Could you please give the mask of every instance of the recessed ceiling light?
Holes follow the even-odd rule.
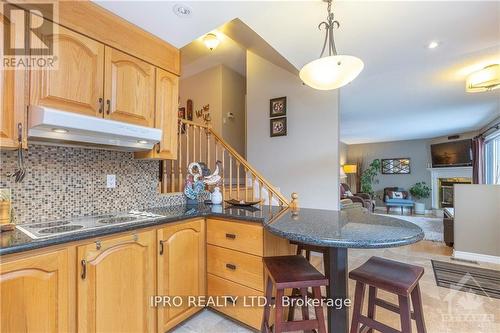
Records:
[[[186,5],[184,4],[175,4],[173,7],[173,13],[182,18],[184,18],[189,17],[192,13],[192,9]]]
[[[434,49],[436,48],[441,44],[437,41],[432,41],[428,44],[428,48],[430,49]]]
[[[67,133],[68,131],[68,130],[60,128],[53,128],[52,131],[58,133]]]
[[[146,140],[138,140],[137,142],[140,144],[146,144],[149,142]]]
[[[213,50],[218,46],[220,42],[217,36],[213,33],[208,33],[208,34],[204,36],[203,41],[205,45],[208,49]]]

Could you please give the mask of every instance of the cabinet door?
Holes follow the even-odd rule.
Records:
[[[164,332],[170,329],[202,308],[195,307],[188,307],[186,303],[186,296],[190,296],[205,295],[206,290],[205,257],[205,237],[204,220],[195,220],[197,221],[185,222],[168,226],[162,229],[158,230],[159,249],[158,262],[158,295],[181,296],[184,301],[182,306],[178,307],[160,307],[158,310],[158,332]]]
[[[59,25],[57,34],[44,36],[44,38],[53,39],[55,49],[58,50],[56,69],[31,70],[30,104],[50,107],[70,112],[74,112],[90,116],[102,117],[102,106],[104,71],[104,45],[77,33],[71,31]]]
[[[156,82],[155,97],[156,101],[155,112],[155,127],[163,130],[161,142],[154,147],[150,152],[139,152],[135,153],[135,158],[160,159],[177,159],[177,152],[178,136],[177,132],[178,124],[178,95],[179,78],[175,75],[156,67]]]
[[[67,250],[63,249],[55,252],[37,255],[28,258],[5,262],[0,265],[0,307],[1,319],[0,332],[68,332],[69,305],[68,296],[69,292],[68,283],[69,279]]]
[[[155,309],[150,306],[150,297],[155,294],[155,231],[121,236],[77,247],[79,272],[77,288],[78,296],[77,312],[79,332],[154,332],[156,327],[155,322]]]
[[[24,147],[26,147],[25,125],[26,114],[25,91],[25,79],[26,71],[21,68],[14,70],[8,70],[4,69],[0,70],[0,108],[1,112],[0,117],[0,148],[11,149],[17,148],[19,144],[19,139],[18,133],[20,125],[22,132],[22,142]],[[0,37],[0,54],[4,54],[3,32]],[[0,15],[0,25],[8,24],[7,19]],[[17,29],[17,25],[11,25],[11,29]]]
[[[112,48],[106,46],[105,53],[105,88],[106,110],[105,117],[110,119],[150,127],[154,126],[155,67],[143,61]]]

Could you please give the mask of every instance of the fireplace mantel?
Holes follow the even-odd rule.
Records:
[[[439,209],[440,205],[439,204],[439,178],[472,178],[472,167],[444,167],[442,168],[427,168],[431,173],[431,184],[432,192],[431,190],[432,202],[432,209]]]

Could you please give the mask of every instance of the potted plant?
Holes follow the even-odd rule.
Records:
[[[370,164],[367,169],[362,172],[360,179],[360,185],[361,189],[360,189],[362,193],[369,193],[372,197],[374,193],[373,184],[377,182],[375,178],[378,174],[380,172],[381,162],[379,159],[374,159]]]
[[[419,200],[428,198],[431,194],[431,190],[429,186],[424,182],[419,182],[415,184],[409,189],[410,193],[415,200]],[[418,214],[425,214],[425,204],[420,202],[415,202],[415,213]]]

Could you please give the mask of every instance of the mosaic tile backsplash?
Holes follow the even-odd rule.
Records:
[[[5,175],[14,171],[17,165],[17,151],[0,151],[0,188],[12,188],[12,203],[17,223],[29,223],[78,216],[98,214],[135,209],[140,209],[186,203],[184,196],[179,194],[158,194],[159,161],[134,160],[132,153],[80,148],[34,145],[30,145],[25,157],[26,175],[22,183],[15,183],[13,179]],[[106,177],[109,173],[116,175],[116,188],[106,189]]]

